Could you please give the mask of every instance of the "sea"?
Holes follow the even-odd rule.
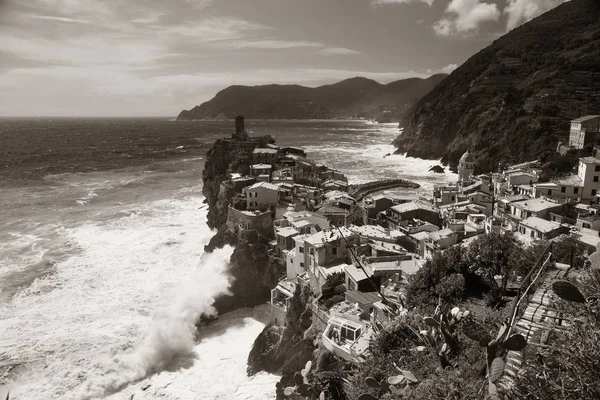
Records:
[[[278,375],[263,373],[248,378],[245,363],[253,341],[266,324],[265,309],[243,309],[220,316],[216,322],[196,328],[199,316],[214,314],[213,298],[228,291],[228,259],[233,249],[228,247],[205,255],[202,249],[214,233],[206,226],[206,207],[202,193],[202,171],[208,149],[215,139],[232,134],[232,121],[176,121],[165,118],[139,119],[36,119],[0,119],[0,399],[9,391],[12,400],[85,399],[273,399]],[[345,172],[352,184],[387,178],[404,178],[421,184],[418,194],[430,195],[433,186],[456,180],[454,173],[435,174],[427,170],[440,162],[395,155],[391,142],[401,131],[396,124],[380,124],[364,121],[247,121],[245,125],[252,135],[271,134],[280,145],[302,146],[313,160]]]

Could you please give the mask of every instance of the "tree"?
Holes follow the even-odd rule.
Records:
[[[472,242],[468,249],[467,258],[471,272],[481,276],[491,291],[491,300],[493,304],[497,304],[503,298],[509,278],[514,275],[524,257],[524,251],[521,244],[510,234],[491,233],[479,237]]]

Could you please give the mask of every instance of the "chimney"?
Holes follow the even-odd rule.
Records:
[[[244,132],[245,131],[244,122],[244,117],[242,116],[237,116],[235,119],[236,134],[240,134]]]

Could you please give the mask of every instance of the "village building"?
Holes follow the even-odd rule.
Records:
[[[470,182],[472,176],[474,172],[476,163],[474,157],[467,150],[461,157],[459,161],[458,168],[458,180],[461,185],[466,182]]]
[[[259,182],[243,189],[243,193],[246,199],[246,206],[247,210],[268,210],[273,209],[279,204],[279,187],[270,183],[264,182]]]
[[[385,219],[389,227],[393,229],[400,229],[400,227],[410,225],[410,221],[417,220],[428,222],[439,227],[441,224],[441,219],[437,208],[427,203],[419,201],[397,205],[390,208],[385,212]]]
[[[371,196],[367,196],[363,199],[362,203],[363,211],[363,223],[366,224],[373,223],[377,221],[377,215],[381,212],[386,210],[394,205],[395,203],[393,199],[384,195],[379,195]]]
[[[370,346],[370,342],[374,332],[370,324],[357,318],[351,319],[347,315],[342,316],[336,316],[329,319],[327,326],[322,335],[322,345],[337,356],[347,361],[355,363],[363,362]]]
[[[595,143],[600,133],[600,115],[588,115],[571,121],[571,125],[569,139],[569,146],[575,149],[582,149],[591,144]]]
[[[292,168],[283,168],[275,171],[273,171],[271,178],[271,182],[275,184],[285,183],[293,185],[294,181],[294,174],[291,169]]]
[[[254,164],[267,164],[271,166],[275,165],[276,161],[278,160],[279,154],[279,150],[272,148],[254,148],[252,155]]]
[[[520,237],[526,240],[549,240],[569,231],[570,229],[556,222],[549,221],[538,217],[532,216],[520,222],[518,228],[517,232]]]
[[[347,219],[349,213],[347,210],[327,204],[323,204],[316,212],[326,218],[332,225],[339,226],[344,226],[350,223]]]

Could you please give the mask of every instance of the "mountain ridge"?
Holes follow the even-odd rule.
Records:
[[[176,119],[180,120],[201,119],[231,119],[238,115],[243,115],[249,119],[326,119],[363,118],[397,122],[410,107],[444,78],[447,74],[435,74],[427,78],[409,78],[384,84],[365,77],[353,77],[334,83],[312,88],[295,84],[273,84],[252,86],[240,85],[233,85],[221,90],[210,100],[189,110],[183,110]]]
[[[464,151],[470,149],[477,159],[479,172],[495,170],[500,162],[517,162],[537,158],[545,152],[554,151],[559,141],[567,141],[569,131],[569,120],[588,114],[599,114],[600,108],[600,2],[594,0],[571,0],[509,32],[470,58],[418,101],[407,113],[402,125],[405,129],[394,142],[400,153],[423,158],[440,159],[454,167]]]

